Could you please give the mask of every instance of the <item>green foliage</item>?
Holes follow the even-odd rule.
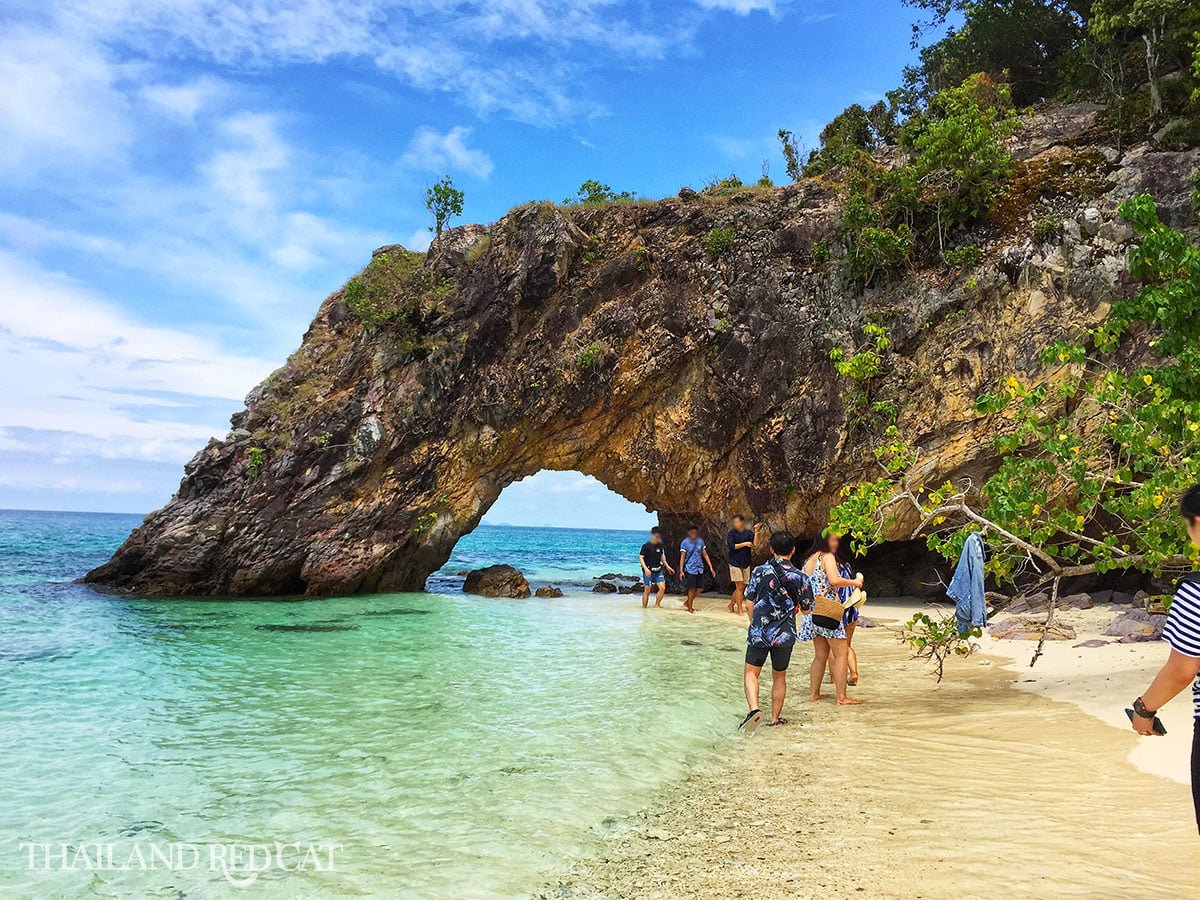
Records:
[[[833,529],[852,531],[866,545],[878,542],[900,512],[910,517],[914,506],[930,548],[954,560],[969,529],[990,529],[988,572],[1018,584],[1129,567],[1153,574],[1194,565],[1198,556],[1181,529],[1175,505],[1179,494],[1200,480],[1200,249],[1160,221],[1153,201],[1145,195],[1126,201],[1119,209],[1141,236],[1141,244],[1130,252],[1129,269],[1142,286],[1131,298],[1114,303],[1109,319],[1082,343],[1062,341],[1046,347],[1041,360],[1052,369],[1046,380],[1031,384],[1011,375],[1000,387],[977,398],[976,412],[994,419],[999,466],[978,493],[949,483],[933,488],[922,484],[917,456],[896,430],[877,452],[886,473],[877,480],[847,488],[830,518]],[[1153,359],[1131,371],[1117,364],[1129,355],[1126,343],[1147,341]]]
[[[967,245],[959,248],[945,250],[942,255],[946,263],[952,267],[966,269],[974,268],[980,261],[983,252],[977,246]]]
[[[265,464],[266,456],[266,450],[262,447],[255,446],[248,449],[245,467],[246,474],[252,479],[257,478],[261,472]]]
[[[913,651],[913,658],[927,660],[933,663],[938,683],[943,679],[945,661],[953,656],[964,657],[974,652],[979,647],[971,641],[982,637],[982,629],[973,628],[967,633],[960,636],[954,614],[941,613],[933,615],[922,612],[914,615],[903,627],[901,638]]]
[[[413,352],[420,350],[429,328],[429,322],[453,292],[453,283],[443,279],[436,279],[431,271],[423,265],[425,255],[396,248],[377,253],[365,269],[346,284],[342,291],[342,299],[363,324],[375,328],[387,328],[396,338],[402,351]]]
[[[651,252],[645,245],[639,244],[632,249],[635,264],[639,270],[644,272],[649,270],[651,262]]]
[[[1012,169],[1012,158],[1002,140],[1016,125],[1007,85],[995,83],[986,75],[974,75],[955,88],[938,93],[933,105],[943,116],[930,121],[914,139],[913,177],[920,187],[922,204],[933,213],[940,245],[944,243],[942,236],[954,228],[980,218]]]
[[[1058,239],[1062,232],[1062,223],[1059,217],[1051,213],[1040,217],[1035,221],[1033,229],[1035,240],[1039,243],[1046,243]]]
[[[722,178],[715,176],[707,180],[701,191],[706,194],[717,195],[728,195],[741,190],[747,186],[736,174],[732,173]]]
[[[593,179],[587,179],[579,188],[575,197],[569,197],[564,200],[564,204],[573,205],[598,205],[610,203],[632,202],[637,196],[629,191],[616,192],[608,185]]]
[[[436,524],[439,518],[439,514],[435,511],[427,511],[417,516],[412,529],[414,535],[426,532],[433,528]]]
[[[859,149],[846,162],[842,228],[846,246],[847,273],[852,281],[868,286],[900,270],[914,257],[922,258],[932,248],[942,253],[949,232],[982,218],[1011,168],[1011,158],[1002,142],[1015,121],[1006,85],[979,74],[938,95],[927,114],[909,132],[913,152],[907,163],[888,170]]]
[[[465,194],[455,187],[450,177],[447,175],[426,190],[423,198],[427,209],[434,217],[434,224],[429,230],[440,236],[445,226],[451,218],[462,216]]]
[[[858,104],[851,104],[835,117],[820,133],[820,146],[809,156],[802,173],[807,176],[817,176],[825,173],[835,166],[849,164],[859,152],[873,150],[894,136],[896,128],[895,109],[881,100],[868,110]]]
[[[865,424],[871,415],[890,421],[894,419],[896,414],[895,404],[888,401],[873,401],[874,380],[884,371],[884,355],[891,345],[891,341],[883,327],[876,323],[868,323],[863,327],[864,347],[848,354],[841,348],[831,349],[829,356],[839,376],[851,379],[857,386],[845,395],[846,415],[851,424]]]
[[[788,176],[793,182],[799,180],[803,176],[802,150],[799,140],[790,130],[780,129],[777,134],[785,162],[785,166]]]
[[[576,369],[582,371],[590,370],[594,368],[603,356],[603,349],[601,345],[593,343],[578,354],[574,362]]]
[[[323,449],[328,447],[333,437],[331,432],[326,431],[321,434],[314,437],[312,441],[314,447],[318,449]]]
[[[812,245],[811,254],[813,260],[819,262],[823,262],[829,259],[830,253],[830,243],[828,237],[823,237]]]
[[[902,223],[894,227],[865,227],[852,235],[846,257],[850,278],[869,287],[881,275],[891,274],[902,268],[909,258],[913,242],[913,232],[908,224]]]
[[[736,240],[736,233],[733,228],[717,226],[713,228],[701,239],[705,250],[710,256],[717,257],[725,254],[732,248]]]
[[[1024,106],[1052,97],[1059,91],[1079,49],[1087,39],[1085,15],[1090,0],[920,0],[905,0],[906,4],[930,12],[931,20],[924,25],[935,30],[945,25],[949,17],[959,19],[941,39],[921,49],[920,64],[905,71],[906,88],[925,99],[977,72],[1008,72],[1016,104]],[[920,37],[922,26],[914,26],[914,46]]]

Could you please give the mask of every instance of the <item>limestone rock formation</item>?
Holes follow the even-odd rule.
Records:
[[[1118,202],[1144,189],[1154,193],[1175,225],[1189,224],[1191,174],[1200,154],[1095,146],[1095,109],[1077,105],[1033,121],[1013,142],[1028,182],[1004,221],[963,237],[984,249],[973,273],[932,266],[865,290],[847,284],[840,261],[838,186],[816,178],[779,188],[685,194],[660,201],[573,207],[539,203],[517,208],[493,225],[448,229],[423,257],[383,247],[364,271],[322,304],[298,351],[250,395],[225,438],[214,439],[187,464],[177,495],[144,522],[88,582],[150,595],[320,595],[420,588],[509,484],[542,469],[579,470],[656,513],[673,547],[690,521],[701,524],[722,579],[724,522],[735,511],[806,536],[818,532],[844,484],[876,474],[871,427],[849,413],[850,386],[837,376],[829,357],[831,349],[852,347],[866,322],[883,323],[893,341],[876,399],[894,404],[905,432],[929,460],[929,477],[985,476],[993,470],[992,423],[973,411],[973,398],[1008,374],[1039,375],[1041,348],[1103,321],[1112,301],[1131,288],[1124,262],[1131,231],[1114,216]],[[1061,232],[1033,237],[1034,200],[1061,211]]]
[[[528,598],[531,594],[530,587],[524,575],[514,567],[506,565],[495,565],[471,571],[466,577],[463,587],[465,593],[494,597],[502,597],[518,599]]]
[[[564,596],[563,591],[559,588],[553,585],[547,585],[536,589],[535,594],[537,597],[548,598],[560,598]]]

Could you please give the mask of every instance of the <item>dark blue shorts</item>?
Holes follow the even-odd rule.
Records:
[[[650,586],[665,583],[666,578],[665,573],[661,568],[660,570],[652,571],[649,575],[643,574],[641,583],[645,586]]]
[[[789,665],[794,644],[785,645],[768,647],[748,646],[745,660],[746,664],[758,668],[762,667],[770,655],[773,671],[786,671]]]

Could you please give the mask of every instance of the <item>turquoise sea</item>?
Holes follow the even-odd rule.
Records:
[[[108,555],[139,520],[137,516],[0,511],[0,885],[0,896],[328,896],[505,897],[528,893],[683,776],[688,765],[732,751],[739,705],[741,640],[724,625],[667,611],[641,610],[639,597],[579,594],[559,600],[504,601],[462,596],[449,573],[430,581],[441,593],[383,595],[313,601],[147,601],[105,597],[72,581]],[[601,573],[634,571],[642,533],[485,527],[461,541],[445,573],[494,562],[517,564],[534,580],[585,584]]]

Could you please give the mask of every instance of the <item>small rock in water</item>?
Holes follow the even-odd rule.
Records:
[[[471,571],[467,576],[462,589],[466,593],[494,597],[503,597],[517,599],[528,598],[531,593],[528,583],[524,575],[514,567],[506,565],[495,565]]]
[[[700,642],[695,640],[689,639],[683,639],[680,643],[685,646],[702,646]]]
[[[542,597],[556,598],[563,597],[563,591],[557,587],[552,585],[548,585],[543,587],[539,587],[535,592],[535,596]]]
[[[360,626],[353,624],[325,624],[315,623],[313,624],[263,624],[255,626],[255,630],[269,632],[308,632],[312,633],[333,632],[339,632],[357,630]]]
[[[619,592],[617,586],[607,581],[599,581],[592,589],[593,592],[598,593],[610,594]]]

